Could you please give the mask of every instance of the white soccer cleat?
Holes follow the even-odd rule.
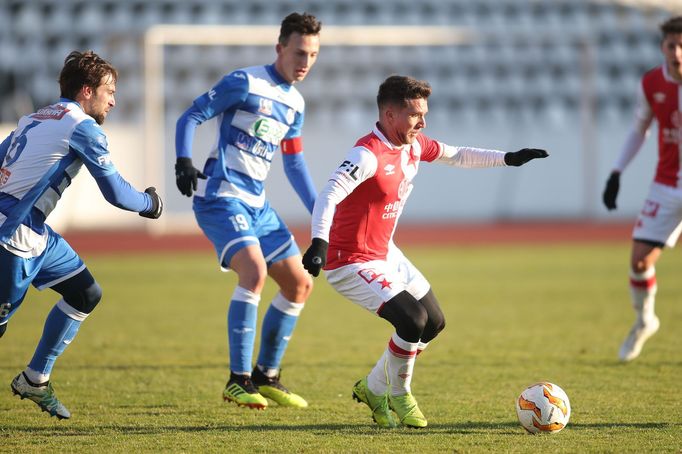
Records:
[[[640,355],[643,346],[646,341],[658,331],[660,324],[659,318],[654,315],[647,323],[643,324],[636,322],[632,328],[628,336],[621,346],[619,353],[620,360],[625,362],[630,361],[636,358]]]
[[[48,412],[51,416],[55,416],[59,419],[66,419],[70,418],[71,414],[57,398],[50,382],[42,386],[33,386],[28,382],[24,373],[22,372],[14,378],[11,384],[12,393],[17,395],[22,399],[28,399],[36,403],[43,411]]]

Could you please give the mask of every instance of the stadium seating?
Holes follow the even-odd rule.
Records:
[[[139,122],[143,117],[143,37],[146,29],[153,24],[247,24],[276,25],[289,11],[304,9],[317,15],[327,25],[431,25],[464,27],[476,33],[477,41],[471,45],[418,48],[324,47],[316,70],[302,87],[310,107],[329,102],[344,119],[350,111],[372,109],[377,82],[392,73],[404,73],[429,80],[439,94],[432,108],[449,111],[453,115],[474,119],[481,115],[516,115],[520,118],[560,118],[580,108],[582,94],[594,89],[598,116],[630,117],[637,79],[645,69],[658,64],[657,26],[670,12],[657,9],[642,10],[604,1],[574,0],[530,1],[522,0],[427,0],[416,2],[401,0],[318,0],[295,2],[290,0],[220,1],[205,0],[179,1],[108,0],[95,2],[80,0],[6,0],[0,3],[0,80],[15,80],[14,89],[0,88],[0,105],[9,106],[14,96],[29,96],[36,106],[53,101],[57,94],[55,78],[69,50],[91,48],[112,61],[122,73],[117,96],[118,107],[111,120]],[[271,49],[249,46],[217,47],[168,46],[165,51],[165,94],[168,111],[177,112],[232,68],[260,63],[274,57]],[[0,109],[0,122],[14,122],[23,112]]]

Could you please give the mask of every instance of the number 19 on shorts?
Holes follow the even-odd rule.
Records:
[[[243,214],[239,214],[231,216],[230,215],[229,220],[231,221],[234,228],[237,232],[239,231],[248,230],[249,228],[248,220],[246,218]]]

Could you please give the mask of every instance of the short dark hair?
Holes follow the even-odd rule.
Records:
[[[678,17],[673,17],[667,20],[660,25],[660,29],[663,39],[670,34],[682,34],[682,16],[676,16]]]
[[[58,80],[60,85],[61,97],[73,100],[84,85],[96,89],[101,84],[102,80],[105,76],[111,76],[115,83],[118,77],[117,70],[109,63],[90,50],[84,52],[74,51],[69,54],[66,58]]]
[[[303,35],[319,35],[321,28],[321,22],[319,22],[315,16],[305,12],[301,14],[294,12],[285,17],[281,24],[280,33],[278,40],[279,43],[284,46],[287,44],[290,37],[293,33],[297,32]]]
[[[430,96],[432,89],[428,82],[420,80],[407,76],[391,75],[380,85],[377,97],[377,103],[380,108],[386,104],[393,104],[403,106],[407,106],[408,100],[421,98],[426,99]]]

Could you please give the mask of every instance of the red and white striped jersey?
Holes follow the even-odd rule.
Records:
[[[659,127],[658,134],[659,157],[654,180],[658,183],[677,188],[682,174],[681,170],[682,150],[682,83],[676,81],[670,77],[664,64],[644,74],[641,81],[641,86],[636,113],[636,121],[616,163],[615,169],[622,172],[640,149],[653,119],[656,118]]]
[[[504,166],[504,152],[465,147],[453,147],[419,134],[413,144],[398,146],[391,144],[377,127],[372,132],[359,140],[341,164],[334,172],[324,189],[318,195],[312,217],[312,237],[329,241],[329,246],[326,269],[334,269],[347,264],[385,259],[399,218],[412,188],[412,180],[416,176],[420,162],[440,161],[459,167],[483,167]]]

